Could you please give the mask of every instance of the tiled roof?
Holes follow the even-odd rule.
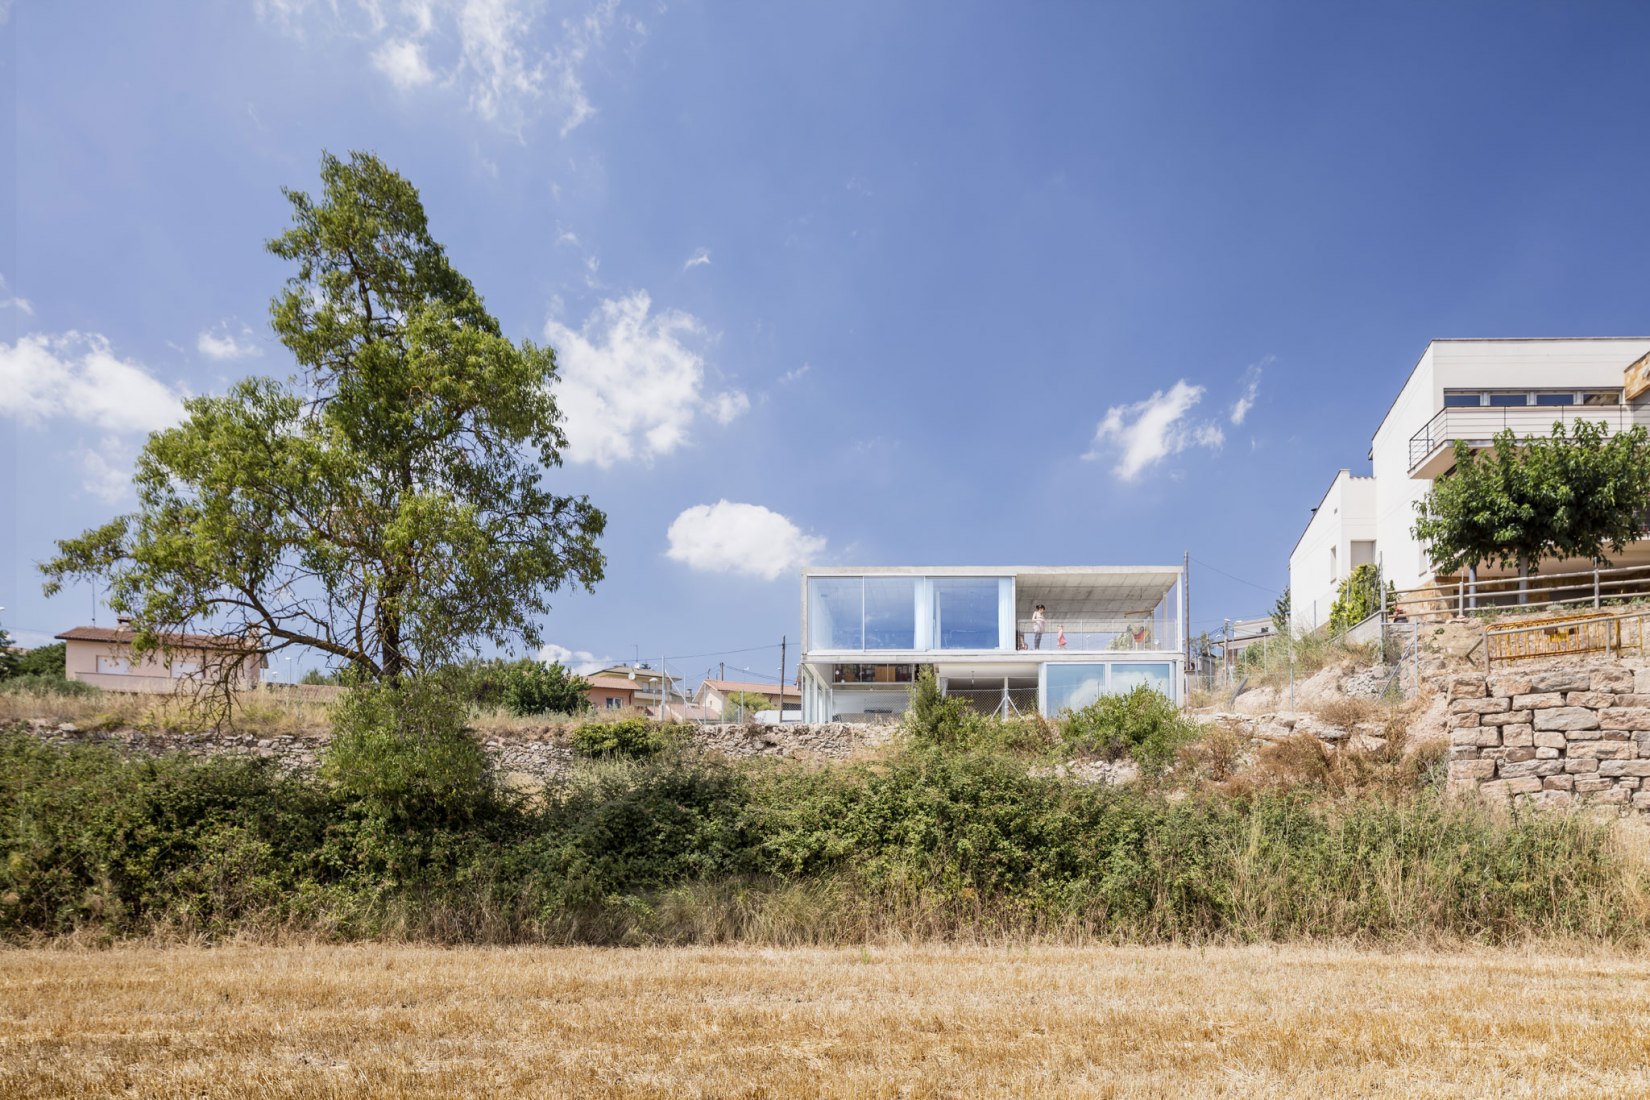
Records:
[[[162,644],[178,647],[224,649],[256,649],[255,645],[240,636],[179,633],[161,636]],[[113,628],[89,626],[78,626],[54,636],[60,640],[69,640],[130,644],[135,640],[135,631],[125,627]]]
[[[782,694],[786,698],[800,698],[800,689],[790,685],[781,686],[776,684],[708,679],[702,682],[702,687],[708,687],[726,694],[737,692],[774,696]]]

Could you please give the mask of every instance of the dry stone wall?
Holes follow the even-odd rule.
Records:
[[[1450,785],[1494,797],[1548,805],[1603,804],[1650,813],[1650,685],[1650,670],[1613,664],[1589,667],[1454,674],[1447,678]]]
[[[71,724],[36,720],[23,725],[42,740],[65,744],[104,743],[129,754],[151,756],[177,752],[198,756],[225,754],[268,758],[295,770],[315,769],[330,737],[325,731],[271,736],[232,731],[154,732],[130,729],[86,730]],[[843,760],[863,749],[887,743],[897,732],[896,726],[836,723],[787,725],[708,725],[694,729],[694,742],[704,750],[739,759],[760,756]],[[574,758],[562,727],[516,730],[507,735],[482,734],[482,741],[502,775],[548,780],[562,773]]]

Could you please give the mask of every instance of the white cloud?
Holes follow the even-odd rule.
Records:
[[[561,376],[554,390],[569,441],[566,458],[607,468],[618,462],[668,455],[686,443],[702,415],[725,424],[749,408],[749,398],[737,390],[708,396],[703,393],[705,362],[696,346],[706,338],[703,324],[691,314],[673,309],[652,315],[650,295],[641,290],[623,298],[606,300],[577,331],[553,319],[546,323],[545,335],[556,351]]]
[[[400,39],[385,42],[371,54],[371,60],[375,68],[386,76],[398,89],[405,91],[431,83],[435,78],[434,74],[425,62],[422,46],[416,41]]]
[[[32,425],[55,419],[72,420],[110,432],[150,432],[176,423],[183,418],[182,389],[164,384],[140,365],[117,357],[103,336],[70,332],[60,335],[30,334],[11,344],[0,343],[0,414]]]
[[[618,0],[598,0],[582,14],[551,24],[542,0],[337,0],[257,0],[256,9],[261,20],[300,41],[311,35],[331,35],[363,46],[373,67],[400,91],[430,85],[454,90],[482,119],[516,131],[544,110],[560,116],[563,137],[598,113],[586,90],[585,72],[619,26],[632,46],[645,38],[646,29],[637,18],[619,18]]]
[[[1246,371],[1244,376],[1245,382],[1244,391],[1232,406],[1229,415],[1230,422],[1234,425],[1241,425],[1256,401],[1263,368],[1274,360],[1272,356],[1267,356],[1258,363],[1251,365]]]
[[[699,248],[684,264],[684,271],[697,266],[702,266],[709,265],[711,262],[709,251],[705,248]]]
[[[1217,448],[1224,442],[1224,434],[1217,424],[1190,422],[1186,416],[1204,395],[1204,388],[1179,380],[1167,391],[1157,391],[1144,401],[1109,408],[1097,427],[1091,449],[1084,457],[1093,460],[1114,452],[1118,458],[1113,470],[1121,480],[1128,481],[1169,455],[1181,452],[1193,446]]]
[[[730,502],[724,499],[712,505],[698,505],[684,510],[669,527],[667,557],[699,571],[743,574],[771,581],[785,573],[794,571],[824,552],[826,540],[805,534],[787,517],[759,505]]]
[[[32,303],[28,300],[18,296],[0,297],[0,309],[7,308],[14,308],[24,315],[33,316],[35,311]],[[0,275],[0,295],[10,288],[3,275]],[[3,7],[0,7],[0,25],[4,24]],[[4,0],[0,0],[0,5],[4,5]]]
[[[750,409],[750,401],[745,393],[737,391],[718,394],[709,404],[709,413],[720,425],[727,425]]]
[[[231,332],[229,324],[225,321],[214,329],[202,332],[197,335],[196,347],[199,352],[215,360],[225,361],[258,356],[262,353],[249,326],[242,325],[238,333]]]
[[[83,447],[76,451],[82,474],[82,489],[108,503],[115,504],[129,499],[133,494],[132,477],[136,456],[136,449],[116,436],[105,436],[97,448]]]
[[[597,656],[589,651],[571,649],[555,643],[547,643],[539,649],[538,658],[542,663],[563,665],[577,675],[588,675],[612,665],[611,659]]]
[[[798,381],[811,372],[812,368],[811,363],[806,362],[800,366],[784,373],[778,381],[782,384],[790,384]]]

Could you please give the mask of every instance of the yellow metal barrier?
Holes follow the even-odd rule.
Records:
[[[1525,622],[1518,626],[1486,631],[1486,644],[1490,663],[1589,653],[1644,653],[1645,613],[1623,616],[1597,615],[1556,617]]]

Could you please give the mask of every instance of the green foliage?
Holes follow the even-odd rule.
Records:
[[[1292,597],[1290,588],[1286,587],[1276,601],[1271,614],[1271,620],[1275,630],[1281,634],[1290,634],[1293,630],[1291,622],[1292,608]]]
[[[909,694],[909,704],[904,720],[905,728],[915,741],[922,744],[959,746],[971,743],[980,732],[984,719],[960,697],[942,695],[933,666],[923,666],[918,669]]]
[[[434,681],[420,678],[354,688],[333,709],[333,735],[322,763],[322,774],[346,800],[366,815],[394,828],[426,829],[464,824],[490,808],[496,794],[484,748],[465,730],[466,706]]]
[[[0,731],[0,936],[13,941],[60,933],[229,935],[276,930],[346,937],[397,936],[456,942],[672,942],[735,937],[767,899],[806,896],[819,911],[806,918],[821,938],[1067,935],[1159,942],[1325,938],[1405,942],[1455,937],[1497,944],[1543,935],[1641,946],[1647,942],[1646,876],[1615,844],[1610,825],[1570,815],[1490,812],[1440,794],[1330,799],[1290,790],[1233,795],[1087,785],[1058,779],[1005,754],[922,745],[873,761],[828,767],[728,762],[687,755],[585,762],[533,801],[486,798],[437,822],[421,809],[404,815],[397,808],[441,801],[429,777],[452,768],[420,766],[347,788],[237,757],[129,759],[101,747],[53,747],[19,731]],[[389,752],[407,762],[421,732],[440,743],[452,721],[420,705],[423,721],[388,721],[374,692],[356,697],[350,735],[375,739],[390,725]],[[721,900],[709,918],[685,916],[679,901],[696,889]],[[351,764],[335,777],[354,779],[365,769]]]
[[[599,721],[586,722],[575,729],[571,736],[572,745],[579,755],[589,758],[643,759],[660,755],[682,747],[686,742],[690,727],[672,723],[660,723],[638,716],[609,722]]]
[[[1330,611],[1329,626],[1331,634],[1339,634],[1357,625],[1380,610],[1379,571],[1373,563],[1355,566],[1349,576],[1340,583],[1335,601]],[[1396,604],[1396,588],[1390,580],[1387,584],[1386,606],[1391,607]]]
[[[66,643],[58,642],[54,644],[33,648],[21,656],[14,675],[27,676],[52,677],[61,680],[66,679]]]
[[[319,686],[341,686],[344,682],[344,677],[334,670],[310,669],[304,672],[299,682],[304,685]]]
[[[0,691],[12,694],[25,694],[71,698],[95,697],[102,694],[101,689],[83,681],[69,680],[60,673],[56,675],[28,673],[13,676],[0,683]]]
[[[11,637],[4,627],[0,624],[0,681],[17,674],[20,656],[12,651],[13,642]]]
[[[528,660],[519,663],[510,669],[504,680],[503,701],[512,713],[519,716],[546,714],[579,714],[592,708],[588,694],[591,684],[558,664],[546,665],[540,662]]]
[[[757,714],[763,711],[776,709],[774,704],[767,696],[752,692],[732,692],[725,696],[722,709],[723,721],[734,722],[740,721],[753,722]]]
[[[1509,428],[1497,435],[1488,451],[1476,452],[1465,440],[1455,443],[1455,471],[1436,480],[1425,498],[1417,502],[1413,535],[1425,544],[1435,569],[1452,573],[1487,562],[1518,567],[1522,576],[1532,572],[1544,557],[1605,558],[1606,552],[1618,553],[1640,536],[1643,514],[1650,505],[1650,434],[1641,426],[1613,435],[1600,423],[1577,421],[1569,430],[1555,422],[1551,435],[1519,440]]]
[[[586,498],[553,494],[546,486],[565,442],[552,392],[557,369],[551,349],[511,341],[429,232],[422,203],[413,185],[369,154],[345,159],[323,156],[321,198],[289,190],[293,227],[268,244],[294,271],[271,305],[272,328],[300,366],[294,381],[247,377],[223,395],[189,399],[183,424],[150,436],[136,466],[137,511],[58,544],[59,555],[43,566],[49,594],[79,577],[100,577],[110,606],[133,617],[139,654],[161,644],[167,633],[212,624],[222,631],[311,647],[368,679],[391,679],[440,667],[486,641],[537,646],[550,595],[570,584],[590,588],[603,577],[604,558],[595,545],[606,519]]]
[[[1084,707],[1063,715],[1059,725],[1060,737],[1069,750],[1078,754],[1115,759],[1126,756],[1134,760],[1144,774],[1159,774],[1171,763],[1179,750],[1197,737],[1198,729],[1169,698],[1143,683],[1124,694],[1106,694]]]

